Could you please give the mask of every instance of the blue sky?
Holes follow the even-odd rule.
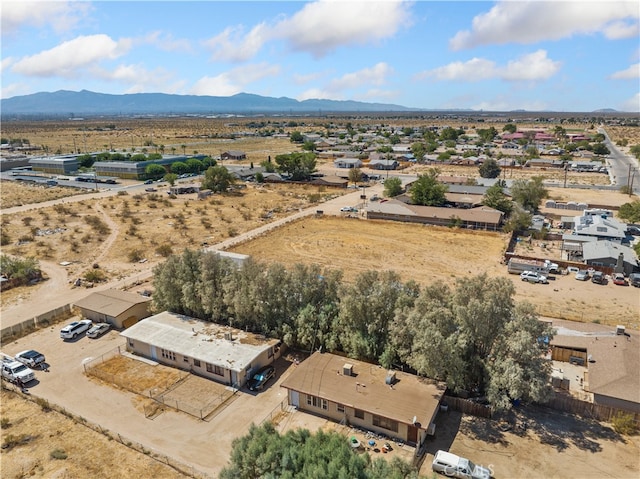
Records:
[[[2,99],[41,91],[82,90],[116,94],[147,92],[224,96],[242,92],[301,100],[315,98],[387,103],[426,109],[450,109],[588,111],[604,108],[640,112],[640,8],[637,1],[502,1],[496,2],[359,0],[281,1],[164,1],[44,2],[3,0],[0,7],[2,38]]]

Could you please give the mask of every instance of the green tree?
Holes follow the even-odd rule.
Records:
[[[512,134],[516,132],[517,131],[517,127],[516,124],[512,123],[508,123],[504,125],[503,130],[504,131],[505,131]]]
[[[316,150],[317,149],[317,145],[312,141],[305,141],[302,146],[302,149],[306,151],[310,151],[312,152]]]
[[[146,166],[145,170],[145,174],[147,178],[154,178],[152,179],[160,178],[166,174],[166,169],[161,165],[157,164],[153,163],[155,164],[150,164]]]
[[[441,130],[439,137],[440,136],[441,141],[451,140],[456,141],[461,133],[460,131],[455,129],[451,127],[446,127]]]
[[[400,178],[396,177],[392,177],[386,179],[384,183],[384,191],[383,193],[385,197],[393,197],[397,196],[402,193],[402,182]]]
[[[445,195],[448,188],[445,184],[438,182],[437,178],[439,173],[437,169],[431,167],[426,174],[418,175],[418,179],[411,185],[410,192],[413,203],[417,205],[432,206],[439,206],[445,203],[446,199]]]
[[[622,204],[620,207],[618,214],[619,217],[624,220],[631,223],[640,223],[640,200],[634,200],[634,201]]]
[[[92,155],[88,154],[83,154],[78,157],[79,167],[86,168],[90,168],[94,165],[95,159]]]
[[[492,142],[494,138],[498,135],[498,131],[493,126],[487,129],[480,129],[476,130],[477,133],[483,143],[488,143]]]
[[[479,173],[482,178],[495,178],[500,177],[501,169],[498,163],[495,159],[489,158],[482,163],[479,168]]]
[[[200,160],[196,158],[191,158],[185,161],[190,173],[199,173],[205,169],[203,161]]]
[[[483,275],[457,280],[455,291],[440,281],[423,289],[413,306],[399,309],[390,328],[390,337],[401,360],[421,374],[446,381],[447,385],[455,391],[464,389],[491,394],[492,404],[498,409],[511,407],[510,399],[542,399],[548,391],[550,366],[542,354],[541,338],[552,339],[552,331],[541,323],[539,328],[531,320],[537,320],[529,304],[514,304],[515,287],[510,279]],[[513,378],[509,373],[514,370]]]
[[[538,209],[542,200],[548,197],[548,191],[543,184],[543,177],[539,176],[534,176],[527,180],[523,179],[515,180],[510,190],[511,190],[512,199],[524,209],[531,212],[536,212]]]
[[[498,182],[487,189],[483,197],[482,204],[500,211],[508,215],[513,210],[513,203],[509,197],[505,194],[502,186]]]
[[[168,173],[164,175],[163,179],[167,182],[172,186],[174,186],[178,178],[178,175],[174,173]]]
[[[177,175],[180,175],[185,174],[189,172],[189,168],[187,164],[184,162],[179,161],[172,163],[170,166],[171,172]]]
[[[277,155],[274,160],[278,166],[278,171],[290,176],[291,179],[295,181],[308,180],[316,170],[316,154],[309,152],[299,152],[295,153]]]
[[[218,166],[213,166],[207,169],[202,180],[202,188],[211,190],[211,191],[219,193],[226,192],[235,181],[235,177],[223,166],[216,165]]]
[[[17,283],[22,285],[27,283],[31,280],[41,276],[41,272],[39,263],[34,257],[18,258],[5,255],[0,255],[0,274]]]
[[[597,155],[602,156],[610,154],[610,151],[604,143],[596,143],[592,145],[592,152]]]
[[[635,156],[636,159],[640,159],[640,144],[638,144],[630,147],[630,153]]]
[[[505,232],[520,231],[525,231],[531,226],[533,217],[532,213],[524,209],[519,205],[516,204],[513,208],[507,220],[504,225],[503,229]]]
[[[348,175],[349,181],[355,184],[356,184],[362,181],[362,170],[358,168],[351,168]]]
[[[294,143],[302,143],[304,140],[303,134],[299,131],[294,131],[290,133],[290,141]]]
[[[424,144],[420,142],[412,143],[411,150],[414,157],[418,162],[422,162],[427,151]]]

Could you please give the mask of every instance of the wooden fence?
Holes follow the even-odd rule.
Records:
[[[453,410],[479,417],[488,418],[492,418],[492,408],[488,406],[466,399],[445,395],[442,400],[442,404],[447,406]]]
[[[544,404],[544,406],[557,410],[600,421],[610,422],[615,417],[622,414],[627,415],[631,415],[638,426],[640,426],[640,413],[636,413],[609,406],[597,404],[580,400],[569,396],[558,395],[556,394],[551,400]]]

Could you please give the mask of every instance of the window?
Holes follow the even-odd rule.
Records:
[[[128,339],[128,343],[129,347],[133,348],[134,346],[134,341],[132,339]]]
[[[186,356],[183,357],[184,362],[188,362],[187,363],[189,362],[189,358]]]
[[[344,405],[340,404],[336,404],[336,408],[337,412],[342,413],[346,412],[345,411]]]
[[[220,376],[224,376],[224,369],[221,367],[217,365],[213,365],[208,363],[206,363],[206,369],[207,371]]]
[[[319,398],[315,396],[307,395],[307,405],[326,410],[328,409],[328,404],[327,400],[320,398]]]
[[[394,420],[380,416],[374,415],[373,418],[373,426],[379,427],[396,432],[398,431],[398,422]]]
[[[176,357],[174,352],[163,349],[161,349],[161,355],[162,357],[170,360],[175,361]]]
[[[364,412],[363,410],[355,409],[355,417],[360,419],[364,419]]]
[[[200,360],[194,359],[193,362],[194,366],[197,367],[201,367],[201,363]]]

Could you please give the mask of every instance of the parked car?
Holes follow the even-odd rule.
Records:
[[[275,367],[271,365],[267,365],[256,372],[253,376],[248,382],[248,388],[252,391],[262,390],[268,381],[274,377],[275,377]]]
[[[577,273],[581,270],[577,267],[573,266],[570,266],[566,268],[567,273]]]
[[[633,273],[629,275],[629,282],[632,286],[636,287],[640,287],[640,273]]]
[[[34,350],[26,350],[18,353],[14,356],[15,360],[19,362],[24,364],[30,368],[42,367],[43,364],[45,364],[45,356],[42,354]]]
[[[106,333],[110,328],[110,324],[106,323],[98,323],[93,326],[87,331],[86,336],[90,338],[97,338]]]
[[[155,192],[159,191],[155,188],[153,187],[152,187],[145,188],[145,191],[148,192]]]
[[[591,279],[592,282],[598,284],[605,284],[606,281],[604,273],[603,273],[599,271],[595,271],[592,276]]]
[[[90,329],[92,321],[88,319],[84,319],[79,321],[75,321],[67,325],[61,329],[60,334],[61,339],[73,339],[84,332]]]
[[[491,474],[490,470],[481,466],[475,464],[467,459],[445,451],[438,450],[435,455],[432,464],[432,470],[443,474],[447,476],[462,479],[491,479]]]
[[[8,381],[19,385],[23,385],[28,383],[35,379],[35,372],[29,368],[24,364],[15,360],[9,360],[12,358],[4,358],[1,368],[1,374],[2,378]]]
[[[575,278],[576,280],[585,281],[587,281],[588,280],[590,276],[588,271],[586,270],[580,270],[576,273]]]
[[[546,276],[542,275],[539,273],[531,271],[526,271],[522,273],[521,272],[520,277],[522,281],[526,281],[534,283],[541,283],[546,284],[548,281]]]
[[[339,210],[342,212],[357,212],[357,209],[353,207],[351,207],[345,206],[347,207],[343,207]]]
[[[622,273],[615,273],[612,280],[614,285],[621,285],[625,286],[629,284],[628,283],[626,279]]]
[[[152,184],[153,182],[153,180],[151,179],[149,179],[145,181],[144,184],[147,185]]]

